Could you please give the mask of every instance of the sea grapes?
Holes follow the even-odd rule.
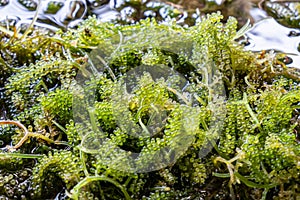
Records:
[[[0,161],[1,166],[6,166],[8,162],[15,163],[13,168],[2,168],[0,175],[9,181],[0,181],[8,186],[0,186],[4,197],[39,199],[69,197],[75,199],[175,199],[216,198],[225,199],[239,197],[244,199],[297,197],[299,184],[299,72],[295,69],[286,67],[276,56],[274,52],[257,53],[246,51],[235,41],[242,33],[236,31],[237,21],[230,17],[225,25],[219,12],[203,17],[194,27],[184,28],[173,22],[161,23],[148,19],[135,24],[123,26],[100,22],[94,16],[87,19],[76,29],[56,33],[55,37],[31,34],[24,38],[24,52],[19,50],[20,41],[10,40],[15,46],[9,50],[20,56],[29,51],[26,58],[34,59],[34,62],[9,62],[6,67],[0,59],[2,69],[10,69],[7,74],[0,74],[6,77],[3,103],[7,112],[5,117],[24,126],[29,134],[24,140],[24,132],[8,124],[1,126],[2,147]],[[78,79],[78,74],[88,74],[93,66],[97,69],[90,80]],[[38,37],[41,45],[33,50],[39,52],[39,56],[32,56],[33,39]],[[20,195],[12,186],[25,179],[29,185],[22,186]],[[71,108],[77,100],[80,109],[89,104],[88,109],[75,110]],[[17,144],[19,148],[4,148]],[[94,96],[86,101],[85,96]]]

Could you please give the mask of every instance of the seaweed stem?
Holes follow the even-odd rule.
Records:
[[[35,159],[44,157],[44,155],[36,154],[29,154],[13,153],[0,153],[0,158],[4,158],[2,157],[7,158],[31,158]]]
[[[167,87],[167,90],[173,93],[183,100],[186,105],[190,106],[191,104],[188,100],[187,98],[186,98],[176,90],[170,87]]]
[[[85,160],[85,156],[84,152],[80,150],[80,159],[82,163],[83,168],[85,176],[89,176],[89,173],[86,166]]]
[[[41,5],[41,0],[38,1],[38,6],[37,6],[35,14],[29,26],[26,30],[24,34],[21,36],[20,41],[23,41],[29,33],[33,27],[35,22],[37,21],[38,15]]]
[[[22,129],[23,129],[24,133],[24,135],[20,141],[14,146],[10,146],[8,145],[6,146],[8,150],[16,149],[22,146],[23,143],[27,140],[29,136],[29,132],[27,128],[24,125],[17,121],[9,120],[1,120],[0,123],[0,125],[5,125],[10,124],[15,125]]]
[[[90,183],[90,182],[97,181],[105,181],[109,182],[113,184],[118,188],[121,190],[124,195],[126,200],[131,200],[131,199],[125,188],[120,184],[116,181],[110,178],[103,176],[88,176],[90,177],[86,177],[77,184],[71,191],[71,193],[67,193],[68,196],[73,199],[78,200],[78,196],[80,188],[81,188]]]
[[[10,120],[0,120],[0,125],[6,125],[10,124],[11,125],[15,125],[24,130],[24,135],[18,143],[14,146],[7,145],[6,148],[11,151],[19,148],[27,141],[29,137],[33,137],[41,139],[49,143],[60,144],[66,144],[59,141],[55,141],[43,135],[38,133],[30,132],[28,130],[23,124],[18,121]]]
[[[10,36],[11,37],[17,37],[18,39],[21,38],[21,35],[14,33],[14,32],[7,29],[1,26],[0,27],[0,31]]]

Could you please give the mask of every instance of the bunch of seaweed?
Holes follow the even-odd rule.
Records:
[[[92,16],[77,28],[59,32],[51,37],[36,30],[19,39],[17,35],[4,33],[0,48],[1,58],[1,90],[3,110],[0,139],[2,143],[0,158],[0,193],[2,198],[17,199],[166,199],[195,199],[199,198],[218,199],[289,199],[299,197],[299,104],[299,70],[288,68],[274,52],[253,53],[245,50],[234,40],[242,35],[242,31],[237,31],[237,19],[230,18],[223,24],[221,13],[215,13],[202,18],[195,26],[184,28],[173,22],[162,24],[148,18],[133,25],[117,25],[100,22]],[[104,52],[107,57],[101,58],[94,65],[104,65],[104,69],[90,80],[83,82],[95,93],[95,98],[88,102],[94,107],[87,112],[90,120],[86,119],[86,111],[78,112],[73,105],[86,100],[78,92],[83,83],[78,78],[78,74],[87,72],[90,66],[89,60],[94,51],[99,55]],[[124,88],[127,75],[141,65],[150,66],[165,66],[181,74],[181,78],[175,74],[156,80],[148,70],[142,73],[131,86],[130,95]],[[172,42],[169,37],[177,38],[178,34],[189,47],[178,48],[179,55],[158,47],[163,43],[170,49]],[[135,152],[139,153],[134,166],[127,156]],[[116,36],[120,42],[115,50],[112,44]],[[177,85],[183,77],[186,84],[183,88]],[[160,121],[155,120],[158,110],[162,113]],[[161,158],[154,157],[158,151],[163,153]]]

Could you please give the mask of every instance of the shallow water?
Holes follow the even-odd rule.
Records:
[[[85,18],[90,15],[95,15],[103,21],[107,21],[117,17],[118,13],[112,9],[116,6],[115,5],[114,1],[104,0],[57,0],[53,1],[49,0],[42,0],[39,6],[38,0],[0,0],[0,20],[2,26],[12,25],[19,28],[26,24],[30,23],[38,7],[38,14],[36,26],[44,27],[53,30],[57,30],[58,26],[60,28],[66,29],[69,27],[74,27]]]
[[[277,52],[282,52],[288,54],[286,55],[294,61],[287,66],[290,66],[300,68],[300,51],[299,53],[300,48],[299,43],[300,45],[300,30],[298,29],[288,28],[280,24],[273,18],[268,16],[264,11],[257,9],[253,9],[252,16],[254,16],[256,23],[252,27],[246,34],[247,35],[249,44],[244,48],[252,51],[271,50]]]
[[[5,27],[14,26],[18,29],[26,28],[32,20],[38,7],[38,19],[35,25],[55,31],[59,28],[66,29],[70,27],[74,27],[88,16],[92,15],[96,15],[99,20],[104,21],[109,21],[115,19],[123,14],[118,12],[114,8],[118,7],[122,4],[123,0],[57,0],[53,1],[49,0],[41,0],[41,4],[38,6],[38,0],[0,0],[0,25]],[[300,68],[300,56],[299,49],[300,38],[299,34],[292,36],[291,32],[298,33],[300,32],[299,30],[285,27],[276,22],[273,18],[268,17],[266,13],[259,9],[252,9],[251,13],[256,22],[257,22],[247,34],[249,44],[245,48],[252,51],[271,50],[287,53],[289,54],[288,56],[294,61],[289,65]]]

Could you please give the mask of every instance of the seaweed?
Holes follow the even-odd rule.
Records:
[[[58,31],[53,38],[34,30],[19,42],[16,35],[5,35],[6,39],[1,41],[0,50],[2,55],[0,76],[3,81],[4,106],[7,111],[5,119],[1,120],[1,138],[5,143],[0,153],[0,170],[0,191],[3,198],[28,199],[63,198],[80,199],[194,199],[198,198],[219,199],[258,199],[299,197],[298,185],[299,181],[299,70],[286,66],[274,52],[248,52],[234,40],[244,34],[237,31],[237,20],[231,17],[223,24],[221,13],[214,13],[204,17],[194,26],[187,28],[177,25],[175,21],[162,24],[153,19],[146,19],[131,25],[118,25],[100,22],[94,17],[87,18],[77,29],[71,29],[66,32]],[[20,184],[21,190],[14,189],[16,182]]]

